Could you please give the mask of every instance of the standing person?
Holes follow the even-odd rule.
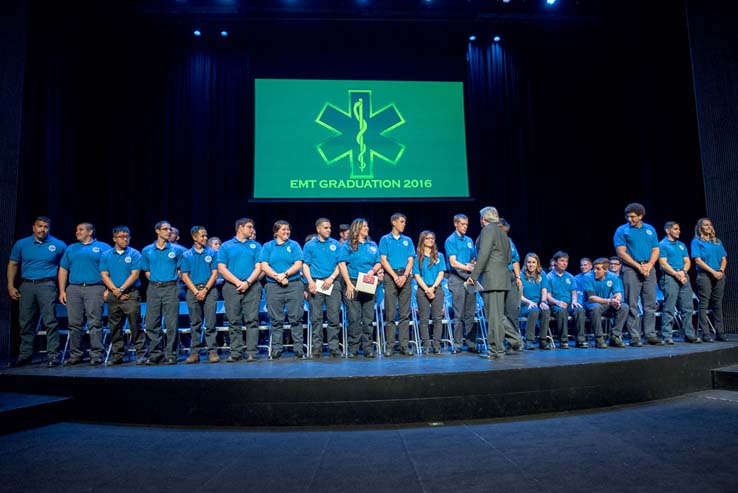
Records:
[[[258,281],[261,271],[258,260],[261,253],[261,246],[255,241],[250,239],[254,228],[254,220],[244,217],[235,221],[235,236],[221,245],[217,256],[219,272],[225,280],[223,291],[226,314],[229,324],[230,356],[226,359],[227,363],[239,362],[243,357],[244,351],[243,329],[246,328],[246,340],[245,349],[247,362],[256,362],[259,331],[259,306],[261,298],[261,286]]]
[[[136,350],[137,364],[144,364],[146,360],[144,356],[145,335],[141,328],[140,301],[140,273],[142,266],[142,257],[139,251],[129,246],[131,237],[130,231],[128,227],[121,225],[112,229],[113,247],[103,253],[100,259],[100,272],[101,278],[108,292],[106,300],[108,304],[108,324],[110,329],[111,345],[111,353],[106,365],[111,366],[122,364],[125,348],[123,333],[124,319],[128,319],[131,335],[131,342]]]
[[[369,224],[364,218],[357,218],[352,223],[350,229],[350,237],[341,248],[339,258],[339,267],[345,288],[345,295],[347,314],[349,323],[348,330],[348,358],[355,358],[358,354],[359,346],[363,346],[364,356],[368,358],[374,358],[375,354],[372,348],[372,340],[375,298],[374,294],[363,292],[355,289],[359,272],[374,275],[381,269],[379,250],[376,244],[369,237]]]
[[[262,271],[266,274],[267,283],[266,288],[266,296],[267,308],[271,324],[271,344],[272,348],[271,357],[276,359],[281,357],[283,350],[283,331],[286,309],[288,326],[291,330],[293,346],[293,351],[296,358],[304,357],[303,340],[303,329],[302,320],[304,312],[304,288],[300,274],[303,264],[303,258],[302,249],[296,241],[290,239],[291,227],[287,221],[279,220],[274,223],[273,228],[274,239],[263,246],[259,259]]]
[[[481,284],[489,330],[489,347],[486,357],[491,358],[502,358],[505,352],[504,342],[506,338],[514,349],[521,348],[522,342],[518,331],[505,316],[505,298],[510,289],[510,277],[508,266],[512,259],[510,242],[502,228],[498,227],[499,217],[496,208],[487,206],[480,210],[480,221],[482,229],[476,241],[476,247],[478,255],[476,264],[467,282],[470,285]]]
[[[208,241],[207,244],[212,250],[216,252],[216,258],[218,252],[220,249],[222,242],[220,238],[216,236],[208,237]],[[223,298],[222,292],[224,283],[225,281],[222,274],[218,273],[218,276],[216,280],[215,287],[218,293],[218,300],[222,300]]]
[[[81,344],[86,318],[90,343],[90,364],[94,366],[100,365],[104,362],[102,338],[103,311],[105,287],[100,274],[100,259],[103,253],[110,249],[109,245],[96,239],[94,226],[89,223],[81,223],[76,226],[75,234],[77,242],[67,248],[60,262],[59,275],[59,302],[67,306],[69,330],[70,357],[64,364],[75,365],[82,362],[83,352]]]
[[[10,298],[19,302],[20,350],[17,358],[9,363],[8,367],[21,367],[30,363],[32,358],[36,325],[34,323],[36,316],[40,315],[46,330],[47,365],[51,368],[60,365],[59,351],[60,341],[54,307],[57,296],[57,280],[59,264],[66,249],[65,243],[49,234],[51,221],[48,217],[38,215],[32,226],[32,235],[17,241],[12,247],[7,268],[7,286]],[[19,288],[14,287],[19,268],[22,282]]]
[[[216,340],[216,308],[218,293],[214,288],[218,275],[216,252],[207,246],[207,229],[203,226],[195,226],[190,229],[194,245],[183,254],[180,268],[183,281],[187,288],[186,299],[191,326],[191,338],[190,353],[184,363],[190,364],[199,363],[201,349],[206,348],[208,352],[208,360],[211,364],[220,362]],[[203,341],[203,325],[205,329]]]
[[[728,341],[723,325],[723,298],[725,283],[725,273],[727,266],[727,253],[722,243],[718,238],[712,222],[709,218],[700,218],[695,227],[695,236],[691,243],[691,255],[697,267],[697,273],[696,282],[699,301],[698,310],[698,318],[704,342],[713,342],[708,316],[708,310],[712,311],[713,324],[717,341]]]
[[[622,281],[624,285],[625,299],[630,311],[626,324],[631,337],[631,346],[638,347],[642,346],[641,331],[646,338],[648,343],[654,345],[660,344],[655,329],[655,313],[657,309],[656,282],[656,274],[653,268],[659,257],[659,248],[656,230],[650,225],[642,221],[646,211],[644,206],[638,203],[631,203],[625,207],[625,216],[627,223],[618,227],[614,235],[614,244],[617,255],[622,259]],[[638,305],[639,297],[643,308],[642,331]]]
[[[394,349],[396,328],[399,335],[399,347],[400,353],[409,356],[413,356],[413,351],[409,349],[409,332],[410,300],[412,293],[412,285],[411,279],[415,250],[412,240],[403,233],[406,226],[406,216],[401,213],[396,213],[391,216],[392,231],[381,238],[379,245],[380,260],[384,273],[385,337],[386,341],[385,356],[392,356]]]
[[[340,281],[337,283],[340,273],[338,266],[340,250],[340,243],[331,237],[331,222],[326,218],[320,218],[315,222],[317,235],[311,240],[305,244],[303,251],[303,273],[307,282],[308,298],[312,328],[312,358],[318,358],[322,357],[323,343],[323,306],[326,306],[327,330],[327,342],[331,357],[338,358],[341,354],[339,349],[340,313],[342,298]],[[321,291],[317,286],[316,281],[321,281]],[[330,294],[324,293],[330,290]]]
[[[596,347],[602,349],[607,348],[604,338],[601,323],[602,316],[615,317],[615,322],[612,328],[609,344],[614,347],[622,348],[626,346],[622,341],[622,329],[627,318],[628,306],[622,302],[623,292],[622,282],[619,277],[609,271],[609,261],[605,258],[597,258],[594,263],[594,269],[585,275],[585,284],[584,289],[587,300],[586,306],[590,316],[593,331],[596,338]]]
[[[547,332],[549,327],[551,312],[547,302],[550,287],[547,275],[543,272],[539,257],[534,253],[528,253],[524,260],[524,270],[520,273],[523,286],[519,311],[521,316],[527,318],[526,342],[525,347],[529,350],[535,350],[536,324],[540,319],[539,340],[539,345],[542,350],[551,350],[547,340]]]
[[[559,251],[554,254],[555,267],[553,271],[547,274],[550,288],[548,296],[549,303],[552,307],[552,314],[556,321],[560,334],[562,349],[568,349],[568,318],[570,314],[575,324],[577,335],[576,346],[580,348],[588,348],[585,331],[586,313],[579,300],[574,276],[567,272],[569,256],[564,251]]]
[[[511,324],[519,330],[518,320],[522,286],[520,260],[520,255],[512,239],[508,236],[511,246],[511,261],[508,267],[511,279],[511,286],[510,290],[507,294],[505,304],[505,315]],[[507,220],[500,218],[499,224],[505,233],[509,235],[511,227]],[[517,349],[521,351],[524,349],[522,344]]]
[[[676,308],[678,308],[682,316],[682,326],[685,336],[685,341],[691,343],[702,342],[697,336],[693,327],[692,318],[694,313],[692,300],[693,294],[688,273],[691,266],[691,262],[686,245],[679,240],[681,232],[680,224],[674,221],[670,221],[665,224],[664,229],[666,234],[659,244],[659,262],[662,273],[660,282],[662,291],[664,295],[664,306],[662,312],[662,335],[664,344],[673,344],[672,331]]]
[[[420,233],[417,250],[417,260],[413,265],[413,274],[418,286],[416,293],[418,308],[419,327],[424,353],[427,354],[431,351],[436,354],[441,354],[440,344],[443,328],[443,317],[444,291],[440,287],[445,275],[445,261],[443,253],[439,252],[436,245],[435,233],[427,230]],[[433,334],[432,349],[429,336],[429,317],[433,322]]]
[[[474,323],[476,304],[476,293],[470,292],[465,288],[465,283],[473,270],[477,255],[473,240],[466,235],[469,223],[468,217],[463,214],[456,214],[453,219],[455,231],[447,238],[444,245],[448,263],[448,288],[451,294],[454,317],[453,321],[454,327],[453,332],[454,346],[451,353],[458,354],[462,349],[462,342],[465,337],[467,349],[476,353],[476,344],[477,338]]]
[[[184,248],[171,242],[170,238],[171,224],[167,221],[160,221],[155,225],[156,241],[142,249],[142,269],[149,281],[147,292],[146,333],[149,341],[147,365],[156,365],[162,362],[168,365],[173,365],[177,363],[179,340],[178,328],[179,308],[178,281],[182,255],[186,252]],[[164,340],[164,350],[163,354],[160,345],[162,341],[162,327],[166,323],[166,334]]]

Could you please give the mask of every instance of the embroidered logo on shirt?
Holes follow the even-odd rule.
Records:
[[[653,234],[652,231],[647,229],[646,232],[647,235],[651,235]]]
[[[100,252],[100,248],[98,247],[93,247],[92,250],[94,253],[98,253]]]
[[[329,248],[331,251],[335,251],[336,249],[336,245],[332,244],[329,247]]]
[[[375,253],[377,252],[377,248],[375,246],[371,246],[370,245],[369,250],[371,253]]]
[[[608,287],[612,287],[613,286],[613,282],[610,280],[609,279],[606,283],[606,284]]]
[[[253,249],[257,248],[256,247],[256,245],[252,243],[251,245],[250,243],[250,248]]]
[[[57,248],[56,247],[55,245],[49,245],[48,250],[51,252],[55,252]]]
[[[685,248],[683,245],[679,245],[679,249],[682,250],[686,249]]]
[[[472,249],[473,247],[472,243],[471,242],[467,242],[466,245],[468,249]]]
[[[126,256],[128,257],[125,257],[124,262],[126,263],[130,263],[132,262],[132,258],[130,256]]]
[[[565,282],[568,284],[571,284],[571,280],[567,278],[566,280],[565,278]]]
[[[167,256],[169,257],[167,258],[174,259],[176,256],[177,255],[173,252],[169,252]]]
[[[206,263],[211,263],[213,259],[213,257],[209,255],[206,255],[204,259]]]
[[[403,244],[404,246],[408,246],[408,242],[407,240],[403,240]]]
[[[287,246],[286,249],[287,252],[291,253],[292,251],[291,247],[289,246]]]

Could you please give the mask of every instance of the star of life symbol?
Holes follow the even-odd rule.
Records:
[[[350,170],[350,178],[374,178],[375,159],[380,159],[389,164],[396,165],[404,153],[406,146],[387,136],[392,131],[406,122],[393,102],[375,111],[373,107],[372,90],[348,90],[348,110],[344,110],[329,102],[325,104],[315,121],[320,125],[332,131],[332,135],[315,147],[326,164],[331,165],[348,159]]]

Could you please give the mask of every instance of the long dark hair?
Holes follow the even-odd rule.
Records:
[[[429,230],[425,230],[420,233],[417,247],[416,248],[419,264],[419,269],[423,267],[423,263],[425,255],[424,250],[424,241],[427,237],[432,235],[435,240],[436,234]],[[431,252],[429,257],[430,265],[434,265],[438,260],[438,251],[436,242],[434,242]]]

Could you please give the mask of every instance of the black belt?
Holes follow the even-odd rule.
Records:
[[[401,275],[403,275],[405,273],[405,269],[403,268],[395,269],[393,268],[396,274]]]
[[[195,285],[198,290],[201,290],[206,288],[207,286],[206,282],[201,284],[197,284]]]
[[[154,281],[150,281],[150,283],[148,283],[152,286],[159,287],[177,286],[177,281],[158,282]]]
[[[94,286],[99,286],[103,284],[101,283],[70,283],[70,285],[83,287]]]
[[[56,278],[50,277],[46,278],[38,279],[37,280],[23,279],[23,282],[27,282],[30,283],[35,284],[39,283],[52,282],[56,280]]]

